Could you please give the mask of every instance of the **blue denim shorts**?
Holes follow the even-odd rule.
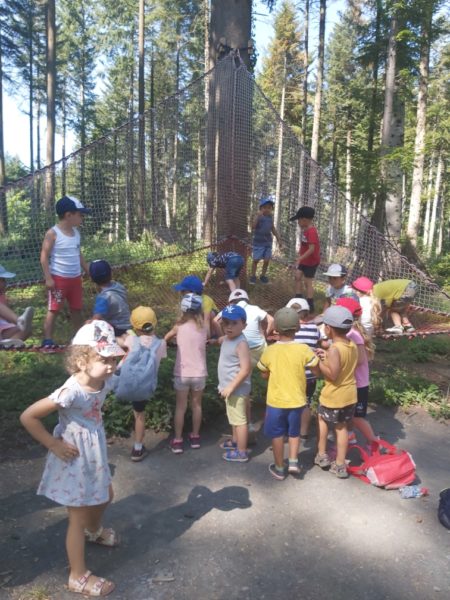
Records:
[[[262,246],[254,245],[253,248],[252,254],[252,258],[255,260],[267,260],[271,259],[272,255],[272,247],[270,246]]]
[[[300,429],[301,415],[304,407],[290,408],[278,408],[267,405],[264,426],[264,434],[270,438],[278,438],[286,435],[290,437],[299,437]]]
[[[225,280],[233,279],[237,278],[244,264],[244,260],[242,256],[238,255],[228,258],[225,269]]]

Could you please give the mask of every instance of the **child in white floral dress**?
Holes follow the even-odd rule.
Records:
[[[49,450],[43,475],[37,493],[67,507],[69,521],[66,539],[66,547],[70,568],[68,587],[70,591],[90,596],[105,596],[112,592],[115,586],[112,582],[95,576],[85,567],[85,540],[109,547],[117,545],[118,539],[114,530],[103,528],[101,524],[102,516],[113,495],[110,470],[108,465],[106,437],[103,426],[101,409],[106,396],[110,389],[110,379],[115,370],[117,358],[125,353],[117,344],[112,327],[104,321],[95,320],[79,329],[67,351],[66,365],[71,377],[59,388],[48,397],[38,401],[25,410],[20,418],[22,424],[32,436]],[[54,411],[59,412],[59,422],[51,436],[40,420]]]

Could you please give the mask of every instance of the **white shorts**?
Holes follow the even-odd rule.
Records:
[[[174,389],[178,391],[190,391],[188,390],[197,391],[201,391],[205,388],[206,382],[206,377],[186,377],[174,376]]]

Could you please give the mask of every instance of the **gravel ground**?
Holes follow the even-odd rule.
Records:
[[[262,600],[300,596],[305,599],[420,600],[450,597],[450,533],[436,520],[439,490],[450,485],[450,439],[447,425],[434,421],[421,410],[408,414],[379,407],[369,415],[373,426],[387,440],[409,450],[416,461],[419,480],[431,490],[428,497],[403,501],[398,492],[381,490],[352,478],[342,481],[313,465],[315,438],[309,440],[299,456],[304,469],[299,481],[291,477],[281,483],[272,479],[267,470],[271,457],[268,441],[260,434],[248,464],[229,464],[222,460],[218,445],[228,427],[223,422],[204,432],[202,448],[175,457],[168,449],[164,435],[147,435],[150,455],[137,465],[129,460],[130,440],[116,440],[110,447],[110,462],[114,475],[115,501],[106,513],[106,523],[117,528],[123,542],[116,550],[89,545],[86,561],[94,573],[113,579],[117,587],[110,597],[116,600]],[[15,600],[67,600],[76,596],[64,589],[68,574],[64,543],[66,527],[65,510],[35,495],[44,460],[43,450],[33,444],[9,451],[0,465],[0,598]]]

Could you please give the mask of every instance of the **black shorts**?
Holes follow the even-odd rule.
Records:
[[[357,388],[357,402],[354,415],[356,417],[360,417],[364,418],[367,414],[368,401],[369,391],[369,386],[361,387]]]
[[[306,278],[314,278],[315,276],[316,271],[319,265],[311,266],[300,264],[297,267],[298,270],[302,272]]]
[[[344,423],[349,421],[353,418],[356,404],[352,404],[344,407],[335,409],[319,405],[318,413],[324,421],[331,424]]]
[[[136,401],[132,402],[132,406],[134,411],[138,413],[144,412],[146,406],[148,402],[147,400],[143,401]]]

